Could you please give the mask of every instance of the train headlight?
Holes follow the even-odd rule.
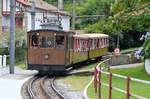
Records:
[[[44,54],[44,59],[47,60],[49,59],[49,54]]]
[[[39,33],[36,33],[37,36],[39,36]]]

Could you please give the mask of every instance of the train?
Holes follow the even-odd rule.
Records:
[[[28,42],[27,59],[28,69],[30,70],[47,71],[51,71],[57,72],[61,71],[65,71],[67,67],[68,67],[74,64],[85,61],[95,58],[98,58],[106,54],[108,49],[109,43],[109,36],[105,34],[76,34],[75,32],[69,31],[60,31],[55,30],[41,29],[42,30],[37,30],[29,31],[27,34]]]
[[[99,58],[107,53],[109,44],[109,36],[105,34],[96,33],[88,34],[90,33],[83,34],[85,33],[76,33],[76,31],[65,31],[61,29],[57,29],[43,28],[45,29],[32,30],[28,32],[27,33],[27,46],[28,44],[27,53],[27,68],[30,70],[37,70],[41,72],[65,72],[69,66],[77,66],[73,64],[76,64],[85,61],[92,60],[90,59],[95,59]]]

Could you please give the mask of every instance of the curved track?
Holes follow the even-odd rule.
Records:
[[[37,75],[35,76],[28,81],[25,87],[24,87],[26,91],[24,95],[24,97],[28,97],[26,98],[22,98],[25,99],[67,99],[65,98],[69,99],[68,95],[66,94],[68,93],[64,93],[62,89],[58,88],[61,86],[58,87],[56,83],[55,85],[55,80],[59,79],[53,76],[46,76],[42,77],[42,76]],[[68,74],[68,76],[71,75],[80,75],[78,76],[92,75],[93,73],[93,71],[91,70],[76,70],[74,71],[69,72],[65,75],[67,76]]]
[[[27,91],[30,99],[65,99],[65,98],[55,86],[54,82],[56,78],[54,77],[47,77],[49,76],[41,77],[36,76],[34,77],[30,80],[28,85],[27,87]]]
[[[37,80],[37,77],[33,77],[29,82],[28,86],[27,87],[27,91],[29,95],[30,99],[36,99],[36,97],[33,92],[32,87],[34,81]]]

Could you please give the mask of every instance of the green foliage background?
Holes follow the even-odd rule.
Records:
[[[89,33],[95,33],[93,32],[100,33],[105,33],[109,35],[110,37],[110,51],[111,51],[116,47],[117,37],[118,36],[119,36],[120,46],[121,49],[141,46],[143,42],[142,43],[139,39],[143,33],[148,32],[146,31],[150,32],[150,0],[76,0],[76,14],[77,16],[90,15],[103,15],[100,17],[80,18],[76,18],[76,27],[77,31],[79,29],[84,30]],[[16,33],[15,38],[17,43],[18,41],[23,43],[21,47],[16,48],[16,62],[18,62],[25,61],[26,53],[26,31],[25,31],[21,29],[16,29]],[[4,50],[0,49],[0,54],[5,53],[7,56],[9,53],[9,45],[9,34],[8,32],[3,35],[0,32],[0,39],[4,38],[6,39],[2,41],[4,42],[0,42],[0,47],[5,41],[5,45],[8,47]],[[69,12],[72,16],[72,1],[74,0],[64,0],[64,9]],[[57,1],[59,0],[43,0],[45,1],[56,6],[57,6]]]
[[[117,36],[119,36],[120,40],[120,47],[123,48],[136,47],[141,46],[142,43],[139,39],[142,34],[148,31],[150,31],[150,1],[148,0],[76,0],[76,10],[77,16],[88,15],[103,15],[102,17],[88,18],[77,18],[76,21],[76,29],[79,29],[84,30],[91,33],[96,32],[101,33],[105,33],[110,35],[110,49],[112,49],[117,46],[116,45],[117,40]],[[74,0],[64,0],[64,9],[71,13],[72,15],[72,1]],[[57,5],[57,0],[44,0],[51,4],[53,4]]]
[[[24,63],[26,62],[25,58],[26,60],[26,54],[27,44],[26,40],[27,42],[27,34],[26,30],[16,28],[15,33],[15,45],[16,43],[15,48],[15,62],[16,64],[20,63]],[[1,48],[0,49],[0,55],[4,55],[2,54],[8,55],[7,60],[7,65],[9,62],[9,40],[10,38],[9,31],[8,29],[6,33],[0,33],[0,40],[1,38],[0,44]],[[6,46],[2,46],[2,42],[3,44]]]
[[[144,41],[143,47],[144,51],[143,49],[144,53],[143,54],[145,59],[150,59],[150,37],[148,37],[147,39],[146,37],[145,43]]]

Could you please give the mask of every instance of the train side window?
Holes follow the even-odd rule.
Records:
[[[60,49],[64,49],[65,45],[65,43],[64,45],[65,40],[64,36],[58,36],[57,34],[56,39],[56,48]]]
[[[32,46],[38,47],[36,46],[38,46],[38,37],[36,35],[32,35]]]
[[[54,47],[54,38],[52,37],[47,37],[43,36],[41,40],[41,47],[46,48],[50,48]]]

